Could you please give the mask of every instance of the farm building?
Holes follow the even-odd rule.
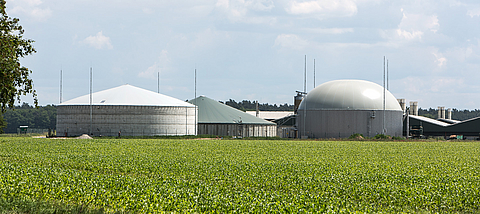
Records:
[[[92,105],[90,105],[90,95],[85,95],[62,103],[57,106],[57,136],[78,136],[86,133],[87,134],[98,136],[117,136],[120,132],[121,135],[134,136],[173,135],[191,135],[195,134],[195,120],[196,110],[195,106],[181,100],[133,86],[127,84],[117,87],[93,93],[92,96]]]
[[[197,106],[198,106],[198,134],[204,134],[224,136],[253,137],[266,137],[264,136],[272,137],[276,136],[276,124],[256,117],[234,108],[204,96],[201,96],[188,102]]]
[[[402,132],[403,112],[396,98],[389,92],[385,90],[385,112],[383,105],[383,98],[384,88],[377,84],[368,81],[358,80],[337,80],[328,82],[318,86],[307,94],[301,102],[297,112],[297,127],[299,136],[313,138],[345,138],[357,133],[372,137],[377,134],[381,134],[385,128],[385,134],[393,136],[402,136]]]
[[[410,137],[442,137],[448,139],[454,137],[458,139],[476,139],[480,138],[480,117],[472,118],[464,121],[452,120],[452,113],[451,109],[448,109],[448,116],[446,119],[445,111],[445,107],[438,107],[438,118],[434,119],[421,116],[418,116],[418,112],[417,108],[418,106],[416,102],[412,102],[410,106],[410,115],[408,115],[409,120],[404,120],[404,134]],[[407,134],[407,128],[409,129]]]

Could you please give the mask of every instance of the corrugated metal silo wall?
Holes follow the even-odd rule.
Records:
[[[274,124],[270,125],[258,124],[237,124],[205,123],[198,123],[198,134],[212,135],[225,136],[230,136],[253,137],[277,137],[277,126]]]
[[[117,136],[120,130],[122,136],[143,136],[166,135],[195,135],[195,107],[171,107],[149,106],[93,106],[92,134],[96,136]],[[90,127],[90,106],[57,106],[57,136],[78,136],[82,134],[88,134]]]
[[[307,136],[310,138],[346,138],[356,133],[362,134],[366,137],[371,137],[382,133],[383,125],[383,110],[307,110],[305,120],[305,132],[304,129],[304,111],[299,109],[297,117],[297,124],[299,136]],[[402,125],[403,115],[402,111],[385,111],[385,127],[387,131],[386,135],[395,136],[402,136]]]

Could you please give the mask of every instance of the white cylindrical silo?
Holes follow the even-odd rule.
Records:
[[[89,95],[82,96],[62,103],[57,106],[57,136],[78,136],[84,134],[92,134],[95,136],[142,136],[165,135],[194,135],[196,127],[195,122],[195,106],[180,100],[164,95],[129,85],[125,85],[115,88],[93,93],[93,113],[90,115]],[[92,117],[92,124],[90,124],[90,117]]]

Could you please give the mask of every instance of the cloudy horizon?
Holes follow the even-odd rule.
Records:
[[[303,90],[304,58],[307,54],[307,91],[313,90],[313,59],[316,63],[316,85],[338,79],[359,79],[371,81],[381,85],[383,80],[383,56],[389,60],[389,90],[395,97],[418,102],[421,108],[436,108],[440,106],[459,109],[480,109],[480,87],[477,81],[480,77],[480,39],[477,35],[480,31],[480,2],[469,0],[407,0],[395,1],[373,0],[267,0],[135,1],[105,1],[11,0],[6,2],[9,17],[17,17],[25,30],[25,38],[33,39],[37,53],[20,60],[23,65],[33,70],[32,76],[40,105],[59,104],[59,72],[63,70],[63,101],[69,100],[89,93],[89,68],[93,67],[95,92],[125,84],[129,84],[157,92],[157,74],[161,74],[160,93],[183,100],[194,99],[194,69],[197,69],[197,95],[204,95],[216,100],[257,100],[261,103],[292,104],[296,90]],[[32,103],[31,96],[25,96],[22,101]]]

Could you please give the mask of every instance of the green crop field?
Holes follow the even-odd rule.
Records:
[[[231,212],[245,213],[290,212],[298,213],[381,212],[433,213],[437,212],[480,213],[480,142],[427,142],[307,141],[239,140],[114,139],[102,140],[9,138],[0,138],[0,213],[107,213],[206,212],[226,213]]]

